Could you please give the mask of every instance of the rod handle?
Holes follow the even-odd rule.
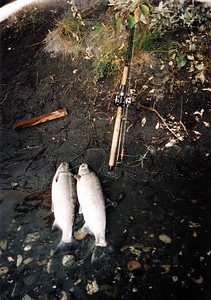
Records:
[[[122,115],[122,110],[123,110],[122,106],[118,106],[120,107],[117,107],[117,110],[115,123],[113,133],[111,148],[109,162],[108,166],[110,171],[111,171],[115,164],[115,161],[118,144],[120,130]]]
[[[126,86],[127,82],[128,76],[129,67],[125,65],[123,71],[122,79],[121,84],[121,86]]]

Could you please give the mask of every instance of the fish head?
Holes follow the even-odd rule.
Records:
[[[63,162],[59,165],[58,170],[60,172],[68,172],[69,170],[69,164],[67,162]]]
[[[83,163],[79,166],[78,175],[82,176],[80,175],[88,174],[89,172],[88,164],[87,163]]]

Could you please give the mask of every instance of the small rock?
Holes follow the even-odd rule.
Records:
[[[148,237],[152,239],[155,237],[154,234],[150,234]]]
[[[29,263],[33,261],[33,259],[32,258],[28,258],[24,260],[23,263],[24,265],[28,265]]]
[[[193,232],[193,237],[195,237],[195,239],[198,235],[196,231]]]
[[[23,260],[23,259],[22,255],[18,254],[17,259],[16,265],[18,268],[21,264]]]
[[[7,240],[0,240],[0,248],[5,251],[7,248]]]
[[[95,293],[99,291],[99,287],[96,281],[96,279],[92,280],[94,281],[88,283],[86,287],[87,292],[89,295],[93,295]]]
[[[31,250],[32,246],[31,248],[31,245],[27,245],[24,247],[24,251],[28,251]]]
[[[203,278],[200,274],[199,278],[192,278],[193,281],[198,284],[202,284],[203,282]]]
[[[124,192],[120,192],[117,196],[116,200],[117,202],[121,202],[124,198],[125,197],[125,193]]]
[[[0,276],[2,276],[8,273],[9,270],[7,266],[0,266]]]
[[[64,291],[62,291],[62,295],[61,300],[68,300],[68,297],[66,292]]]
[[[178,277],[176,276],[172,276],[172,278],[173,282],[177,282],[178,281]]]
[[[88,234],[83,232],[79,229],[78,231],[74,232],[74,236],[76,240],[80,240],[84,239],[87,235]]]
[[[160,234],[159,237],[159,239],[163,242],[167,244],[167,243],[171,243],[172,239],[168,236],[164,234]]]
[[[129,271],[133,271],[137,269],[141,268],[141,264],[137,261],[136,260],[132,260],[128,262],[127,267]]]
[[[47,259],[43,259],[42,261],[37,261],[37,264],[38,266],[42,266],[47,265],[48,262]]]
[[[147,246],[142,249],[144,253],[145,252],[151,252],[152,248],[153,247]]]
[[[36,233],[31,233],[27,234],[27,236],[25,242],[27,244],[31,242],[36,241],[40,238],[40,236],[39,232],[34,232]]]
[[[7,259],[9,262],[13,262],[15,259],[13,257],[9,256],[8,255]]]
[[[171,268],[171,265],[167,264],[163,264],[162,266],[161,264],[161,268],[162,268],[166,271],[161,272],[161,274],[165,274],[169,272]]]
[[[62,260],[62,264],[63,266],[70,267],[74,262],[74,256],[72,255],[65,255]]]
[[[21,300],[33,300],[29,295],[25,295]]]

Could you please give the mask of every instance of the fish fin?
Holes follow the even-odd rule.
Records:
[[[69,252],[69,251],[74,249],[76,248],[72,241],[68,242],[65,242],[61,240],[59,244],[57,246],[54,252],[54,254],[58,254],[65,253]]]
[[[82,177],[81,176],[77,174],[78,175],[74,175],[74,177],[77,181],[78,180]]]
[[[95,245],[94,250],[91,257],[91,263],[93,263],[100,259],[106,255],[106,247],[96,246]]]
[[[80,230],[81,232],[86,233],[92,235],[93,235],[93,233],[89,228],[87,224],[85,223]]]
[[[57,223],[56,220],[55,220],[53,224],[51,229],[52,231],[56,231],[56,230],[60,229],[60,228]]]
[[[79,208],[79,214],[82,214],[83,213],[82,209],[82,205],[80,205]]]
[[[94,251],[93,251],[91,259],[91,263],[93,263],[105,256],[114,256],[119,255],[122,253],[111,244],[106,244],[108,245],[104,247],[100,246],[96,246],[94,247]]]

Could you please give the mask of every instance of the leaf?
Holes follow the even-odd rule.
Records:
[[[176,60],[178,68],[181,68],[185,66],[187,62],[187,60],[185,56],[182,52],[178,52],[177,55]]]
[[[140,5],[142,6],[140,7],[142,12],[146,18],[147,15],[148,17],[149,11],[149,7],[148,6],[143,4],[144,5]]]
[[[174,55],[177,51],[177,50],[173,48],[174,49],[169,49],[168,53],[170,57],[171,56]]]
[[[193,54],[191,55],[187,55],[187,59],[190,60],[194,60],[194,55]]]
[[[202,63],[198,63],[198,61],[195,65],[195,68],[200,71],[204,69],[204,65],[202,61]]]
[[[128,22],[128,28],[130,29],[134,27],[132,26],[134,26],[136,22],[135,23],[135,18],[133,16],[129,15]]]
[[[186,65],[187,61],[187,60],[185,57],[183,58],[177,62],[177,66],[180,68],[184,67]]]
[[[147,21],[143,13],[142,12],[140,19],[141,22],[145,24],[147,24]]]
[[[121,28],[121,21],[120,12],[118,12],[115,14],[116,26],[116,30],[118,33]]]
[[[139,7],[135,9],[134,14],[135,21],[136,23],[140,21],[140,19],[142,12],[140,8]]]

